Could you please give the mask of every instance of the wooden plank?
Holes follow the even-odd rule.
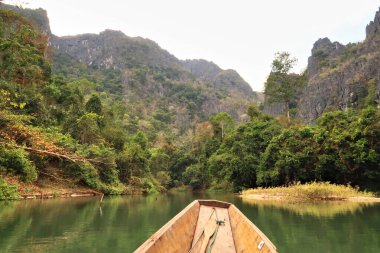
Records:
[[[194,201],[190,204],[159,230],[154,234],[143,244],[136,250],[133,252],[138,253],[186,253],[189,251],[194,235],[196,222],[198,217],[200,205],[198,201]]]
[[[233,234],[234,241],[237,253],[277,253],[277,249],[267,237],[239,210],[232,204],[228,209],[231,223],[231,227]],[[263,241],[264,243],[261,249],[258,248],[259,244]]]
[[[219,252],[228,253],[236,253],[233,237],[231,228],[229,215],[227,207],[222,209],[217,209],[218,219],[220,220],[224,220],[225,224],[224,225],[220,225],[219,228],[214,245],[212,249],[211,253],[221,253]]]
[[[224,220],[226,224],[219,226],[217,235],[211,253],[221,253],[219,252],[227,253],[236,253],[235,249],[228,210],[229,209],[202,205],[201,204],[200,208],[197,224],[192,245],[194,248],[192,252],[198,253],[205,236],[202,235],[204,227],[210,218],[216,221],[216,215],[219,220]],[[200,236],[199,242],[197,241]]]
[[[224,202],[216,200],[198,200],[201,205],[211,206],[213,207],[228,208],[231,204],[227,202]]]
[[[210,218],[207,222],[203,230],[203,234],[204,238],[202,242],[201,248],[200,252],[205,252],[208,245],[211,237],[215,235],[214,234],[216,235],[217,228],[218,226],[216,221],[217,220],[211,217]],[[210,246],[210,248],[212,243],[213,245],[214,240],[212,239]]]

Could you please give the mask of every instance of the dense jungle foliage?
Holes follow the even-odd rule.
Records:
[[[34,28],[26,19],[11,11],[0,10],[0,198],[19,198],[17,188],[6,180],[10,177],[15,177],[24,182],[34,183],[45,177],[68,181],[74,185],[83,185],[108,194],[120,194],[161,192],[172,187],[189,185],[194,189],[232,190],[237,191],[251,187],[285,185],[294,182],[329,181],[333,183],[357,185],[367,189],[377,189],[380,181],[380,112],[370,94],[366,100],[367,106],[361,110],[335,111],[324,113],[314,126],[306,126],[298,123],[296,119],[274,118],[263,114],[253,105],[246,109],[250,119],[243,123],[234,121],[229,114],[222,112],[206,120],[174,134],[167,123],[172,119],[166,107],[146,119],[146,128],[134,119],[140,114],[144,114],[144,109],[133,101],[125,102],[120,94],[119,80],[113,78],[112,72],[98,72],[99,78],[87,77],[84,70],[82,79],[78,73],[69,77],[64,71],[52,71],[50,58],[55,54],[49,49],[46,36]],[[187,91],[185,87],[174,87],[183,90],[184,98],[191,101],[196,94]]]

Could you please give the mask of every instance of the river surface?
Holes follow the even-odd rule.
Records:
[[[233,203],[269,237],[281,253],[313,252],[350,253],[380,253],[380,204],[336,203],[294,203],[251,201],[241,199],[232,195],[224,194],[196,194],[183,192],[152,196],[128,196],[108,197],[104,199],[104,204],[100,207],[98,198],[35,200],[11,202],[0,202],[0,252],[63,252],[67,253],[102,252],[132,252],[152,234],[193,200],[199,198],[213,198]]]

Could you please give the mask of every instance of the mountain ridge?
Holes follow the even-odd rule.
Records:
[[[81,63],[86,64],[89,68],[121,71],[124,90],[127,99],[132,99],[129,95],[133,93],[133,99],[149,97],[153,102],[159,98],[172,97],[170,90],[173,85],[167,82],[183,83],[188,88],[199,91],[203,97],[202,102],[196,106],[199,113],[198,120],[205,119],[221,111],[226,111],[236,119],[243,118],[248,104],[260,102],[261,97],[233,70],[220,70],[212,79],[207,80],[200,78],[195,74],[184,68],[182,62],[167,51],[160,48],[158,44],[148,39],[129,37],[119,31],[107,30],[98,34],[89,34],[60,37],[52,36],[51,45],[58,54],[64,54]],[[182,107],[177,103],[168,103],[175,107]],[[59,61],[53,61],[53,70],[55,65]],[[155,104],[163,104],[160,100]],[[170,107],[167,103],[163,106]]]
[[[172,110],[176,127],[184,129],[190,126],[187,122],[181,123],[182,120],[191,121],[193,126],[196,122],[204,120],[219,112],[226,111],[236,120],[246,120],[246,109],[249,104],[262,102],[262,97],[260,93],[253,91],[249,85],[237,72],[229,70],[223,70],[215,64],[214,68],[218,70],[213,77],[204,79],[186,67],[184,63],[168,51],[163,49],[154,41],[140,37],[129,37],[121,31],[107,29],[97,34],[90,33],[58,37],[50,29],[47,12],[41,9],[33,10],[14,7],[6,7],[22,14],[27,13],[29,18],[49,36],[49,44],[54,51],[52,58],[53,73],[74,79],[86,77],[91,81],[100,83],[105,86],[110,85],[105,81],[107,76],[113,75],[115,84],[109,90],[119,95],[123,95],[126,102],[137,101],[144,104],[148,108],[147,116],[152,117],[158,108],[175,108],[179,110]]]

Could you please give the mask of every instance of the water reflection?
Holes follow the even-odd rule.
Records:
[[[380,252],[380,204],[365,204],[344,202],[338,203],[297,203],[275,202],[255,202],[242,200],[241,209],[271,240],[277,247],[280,252],[302,252],[315,253],[326,252],[337,253]]]
[[[213,198],[225,201],[232,202],[268,236],[276,245],[280,252],[306,252],[310,253],[317,252],[353,252],[378,253],[380,248],[380,204],[343,203],[303,204],[298,203],[290,204],[275,202],[269,203],[246,201],[228,194],[202,194],[176,193],[172,194],[143,197],[143,196],[114,197],[105,198],[104,203],[100,208],[99,198],[41,200],[10,202],[0,202],[0,252],[57,252],[61,253],[92,252],[132,252],[153,233],[174,216],[194,199],[203,198]]]
[[[292,202],[273,200],[261,200],[247,199],[243,198],[242,201],[245,204],[257,206],[262,207],[271,207],[291,211],[300,216],[307,215],[318,217],[333,217],[344,214],[353,215],[358,212],[362,212],[364,208],[376,205],[376,203],[365,202],[363,203],[357,202],[335,201],[313,202]]]
[[[38,200],[14,202],[0,202],[0,252],[132,252],[144,240],[183,208],[192,198],[184,194],[178,195],[161,195],[144,197],[140,196],[118,197],[111,197],[106,199],[101,207],[98,199],[91,198],[77,199],[70,199]]]

